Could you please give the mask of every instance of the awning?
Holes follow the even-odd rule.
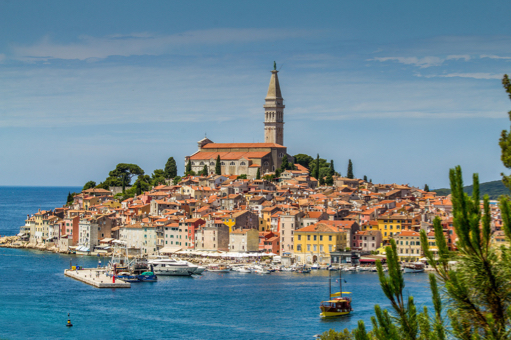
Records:
[[[175,253],[183,249],[180,247],[165,247],[161,249],[160,248],[159,253]]]
[[[105,238],[101,240],[100,239],[100,243],[109,243],[113,241],[115,239],[113,238]]]

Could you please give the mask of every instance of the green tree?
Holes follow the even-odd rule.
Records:
[[[173,177],[177,176],[177,167],[176,162],[173,157],[170,157],[166,163],[165,165],[164,172],[164,177],[168,179],[175,178]]]
[[[179,176],[175,176],[173,179],[173,184],[176,185],[181,181],[181,177]]]
[[[352,179],[354,178],[353,169],[353,165],[351,159],[349,159],[349,162],[347,172],[347,178]]]
[[[330,186],[333,185],[334,181],[332,175],[330,174],[328,174],[325,179],[325,184]]]
[[[162,184],[166,184],[166,177],[164,170],[160,169],[155,169],[152,174],[151,177],[151,183],[154,187],[155,186]]]
[[[221,175],[221,162],[220,155],[217,155],[217,157],[215,167],[215,174],[217,175]]]
[[[282,160],[281,167],[280,167],[282,171],[288,169],[289,165],[288,163],[288,159],[287,155],[284,155],[284,156]]]
[[[313,177],[319,180],[320,158],[318,153],[317,156],[317,157],[314,163],[314,166],[312,170],[311,168],[311,173],[312,177]]]
[[[84,186],[82,190],[82,191],[87,190],[91,188],[97,187],[96,186],[96,182],[92,181],[88,181]]]
[[[260,169],[258,166],[257,170],[256,179],[259,180],[261,179]]]
[[[72,194],[69,191],[68,194],[66,204],[68,204],[73,203],[74,199]]]
[[[304,154],[298,154],[293,156],[296,164],[299,164],[305,167],[310,170],[309,168],[310,164],[314,159],[314,158],[308,155]]]
[[[330,162],[330,172],[331,176],[335,175],[334,161],[332,159]]]
[[[189,158],[187,165],[186,163],[185,171],[185,175],[187,175],[191,173],[192,172],[192,168],[191,161]]]
[[[238,176],[237,175],[237,179],[247,179],[247,175],[246,174],[242,174]]]
[[[428,184],[425,184],[424,189],[425,192],[429,192],[430,190]]]
[[[201,171],[200,175],[204,176],[208,176],[208,168],[206,164],[205,164],[202,171]]]
[[[366,175],[365,174],[363,178],[364,182],[365,182],[369,181],[368,180]]]
[[[105,181],[109,186],[123,186],[123,187],[131,185],[131,179],[135,176],[139,176],[144,174],[144,172],[138,165],[134,164],[123,163],[119,163],[114,170],[110,171],[109,176]]]

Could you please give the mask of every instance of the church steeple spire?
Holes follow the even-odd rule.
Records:
[[[285,105],[284,105],[279,83],[276,67],[276,63],[274,61],[274,70],[270,71],[272,73],[264,107],[265,111],[265,143],[275,143],[281,145],[284,143],[283,139],[284,111]]]

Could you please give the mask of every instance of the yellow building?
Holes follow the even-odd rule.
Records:
[[[294,233],[294,252],[298,263],[330,263],[330,252],[344,250],[347,246],[347,232],[342,228],[336,227],[321,223],[316,223],[297,230]]]
[[[418,261],[422,256],[422,251],[420,243],[420,233],[413,231],[406,230],[394,235],[395,241],[399,259],[400,261],[409,262],[413,262]]]
[[[403,230],[412,230],[412,227],[421,222],[419,216],[415,217],[407,215],[395,214],[393,215],[381,215],[377,220],[378,226],[378,230],[380,230],[382,237],[382,241],[383,245],[388,245],[390,240],[395,234],[400,232]]]

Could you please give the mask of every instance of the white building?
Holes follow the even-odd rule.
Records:
[[[157,229],[155,225],[139,222],[132,222],[132,224],[129,224],[123,227],[119,230],[120,234],[119,235],[121,241],[126,241],[128,248],[133,248],[140,249],[142,255],[148,255],[157,253]]]

